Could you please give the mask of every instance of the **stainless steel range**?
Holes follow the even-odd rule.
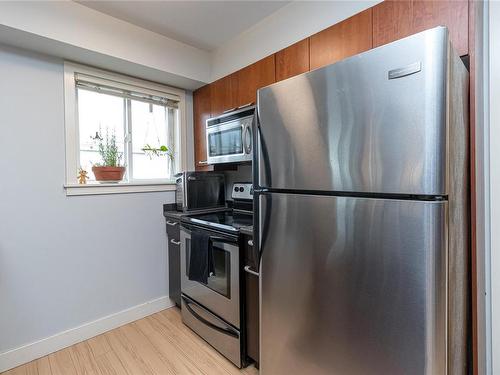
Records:
[[[244,356],[241,333],[243,329],[241,314],[240,285],[240,264],[239,229],[243,226],[251,226],[253,221],[252,208],[252,185],[248,183],[238,183],[233,186],[232,198],[234,203],[232,208],[225,211],[189,216],[182,219],[181,228],[181,281],[182,301],[181,305],[183,322],[197,333],[237,366],[242,366]]]

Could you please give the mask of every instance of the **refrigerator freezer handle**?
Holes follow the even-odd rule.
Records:
[[[252,120],[252,143],[253,145],[252,166],[253,186],[254,190],[259,187],[258,184],[258,155],[259,151],[258,142],[258,122],[257,107]]]
[[[267,148],[264,140],[261,136],[261,128],[260,119],[258,113],[258,106],[254,114],[252,125],[253,131],[253,158],[252,169],[254,190],[260,188],[260,179],[261,171],[265,174],[266,178],[266,182],[267,186],[272,186],[271,182],[271,178],[269,158]],[[264,170],[260,171],[261,166]],[[262,163],[259,162],[262,157]]]

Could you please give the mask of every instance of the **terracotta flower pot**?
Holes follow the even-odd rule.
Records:
[[[95,166],[91,168],[93,172],[97,181],[108,182],[118,182],[122,180],[125,173],[125,167],[119,167]]]

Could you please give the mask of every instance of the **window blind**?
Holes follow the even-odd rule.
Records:
[[[178,109],[178,103],[180,99],[177,95],[167,93],[142,87],[105,79],[84,74],[76,73],[75,76],[76,87],[105,94],[131,99],[164,106],[174,109]]]

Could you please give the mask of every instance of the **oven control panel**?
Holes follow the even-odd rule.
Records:
[[[233,199],[248,200],[254,199],[253,198],[253,188],[251,183],[234,183],[233,186],[232,191],[232,195],[231,195]]]

